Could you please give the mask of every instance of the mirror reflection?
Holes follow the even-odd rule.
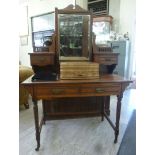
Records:
[[[105,21],[102,21],[98,22],[93,22],[93,32],[95,33],[96,37],[96,44],[102,44],[106,43],[106,41],[110,39],[110,23]]]
[[[54,17],[54,13],[49,13],[41,15],[40,15],[33,17],[32,18],[32,31],[35,32],[49,30],[55,29],[54,20],[55,20]]]
[[[70,14],[59,14],[58,16],[58,20],[59,46],[60,46],[59,50],[59,59],[62,60],[89,60],[90,42],[90,15],[86,15]]]
[[[52,43],[52,35],[54,34],[55,28],[55,17],[53,12],[49,12],[51,13],[48,13],[32,17],[31,16],[32,33],[32,39],[33,51],[36,52],[46,51],[47,53],[49,50],[49,48],[48,48]]]

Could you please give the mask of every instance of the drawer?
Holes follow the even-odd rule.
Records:
[[[102,64],[108,65],[117,64],[118,62],[118,56],[95,56],[94,61],[99,63]]]
[[[109,93],[114,95],[115,94],[119,93],[121,89],[121,87],[119,86],[115,86],[111,87],[96,87],[95,90],[96,94],[101,94],[99,93],[104,94]]]
[[[35,89],[38,98],[42,98],[63,97],[72,97],[89,96],[99,96],[114,95],[119,94],[119,93],[121,90],[121,85],[119,84],[105,84],[97,85],[93,84],[95,85],[85,86],[77,86],[79,85],[72,87],[74,86],[70,87],[52,87],[54,88],[50,87],[46,86],[47,87],[39,87]]]
[[[31,65],[36,65],[41,66],[50,65],[54,64],[54,55],[43,55],[37,54],[39,55],[35,54],[37,55],[31,55],[30,57]]]
[[[48,87],[40,87],[36,89],[37,96],[46,97],[50,97],[65,96],[71,96],[79,93],[79,89],[77,88],[72,88],[58,87],[54,88],[50,87],[52,88]]]
[[[97,95],[103,94],[103,95],[108,93],[117,94],[119,91],[120,93],[121,87],[121,85],[117,83],[107,83],[105,84],[95,84],[93,87],[93,85],[89,87],[83,87],[80,89],[80,93],[83,94],[87,94],[85,93],[90,94],[94,94],[94,96],[99,96]]]

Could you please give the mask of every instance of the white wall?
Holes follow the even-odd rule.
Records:
[[[135,61],[136,61],[135,58],[135,42],[136,26],[136,1],[134,0],[120,0],[120,13],[119,32],[123,34],[128,32],[129,33],[130,45],[129,62],[129,67],[130,65],[129,72],[129,76],[132,78],[134,70],[132,69],[134,69]]]
[[[113,18],[112,30],[117,31],[115,32],[119,32],[119,28],[120,14],[120,0],[109,0],[109,16],[110,14]]]
[[[113,16],[113,19],[112,30],[116,31],[117,33],[124,34],[128,32],[130,41],[129,60],[129,72],[128,76],[132,78],[134,70],[135,61],[135,43],[136,25],[136,1],[134,0],[109,0],[109,15]]]
[[[88,6],[87,8],[88,4],[87,6],[87,0],[75,0],[77,5],[81,6],[82,8],[87,10]]]
[[[120,19],[119,28],[120,32],[124,34],[124,33],[129,32],[130,32],[129,35],[130,39],[132,36],[132,34],[135,22],[136,12],[136,1],[134,0],[121,0],[120,5]]]
[[[25,3],[21,5],[27,5],[28,7],[28,18],[29,30],[28,41],[28,45],[21,46],[20,44],[19,49],[19,60],[20,60],[22,65],[30,66],[30,58],[28,54],[29,53],[33,52],[32,45],[31,28],[31,17],[37,15],[53,11],[54,11],[56,6],[57,7],[60,9],[65,7],[69,5],[70,4],[74,4],[74,0],[63,0],[65,1],[59,0],[42,0],[44,1],[38,0],[32,0]]]

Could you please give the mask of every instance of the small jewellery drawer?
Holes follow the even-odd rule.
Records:
[[[118,64],[118,57],[119,53],[105,52],[98,52],[93,54],[93,58],[94,62],[98,62],[96,63],[107,65]]]
[[[110,57],[112,56],[105,56],[107,57],[101,56],[99,57],[95,57],[95,62],[99,62],[101,64],[109,65],[113,64],[117,64],[118,63],[117,60],[118,58],[114,56]]]
[[[44,53],[41,54],[36,52],[36,53],[30,55],[31,66],[32,65],[36,65],[41,66],[50,65],[54,64],[54,55],[53,54],[49,54],[48,52],[48,54]]]

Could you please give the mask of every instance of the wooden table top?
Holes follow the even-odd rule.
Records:
[[[97,79],[84,79],[80,80],[82,79],[78,80],[77,79],[75,80],[61,80],[61,79],[54,81],[43,81],[39,80],[35,81],[30,80],[32,79],[32,76],[25,80],[22,84],[25,85],[30,85],[28,84],[32,85],[35,84],[33,85],[40,84],[62,84],[60,83],[64,84],[62,83],[67,84],[65,83],[72,84],[76,84],[89,83],[87,84],[92,83],[108,83],[112,82],[116,83],[114,82],[119,83],[119,82],[122,83],[131,83],[132,81],[118,75],[114,74],[106,74],[108,75],[104,75]]]

